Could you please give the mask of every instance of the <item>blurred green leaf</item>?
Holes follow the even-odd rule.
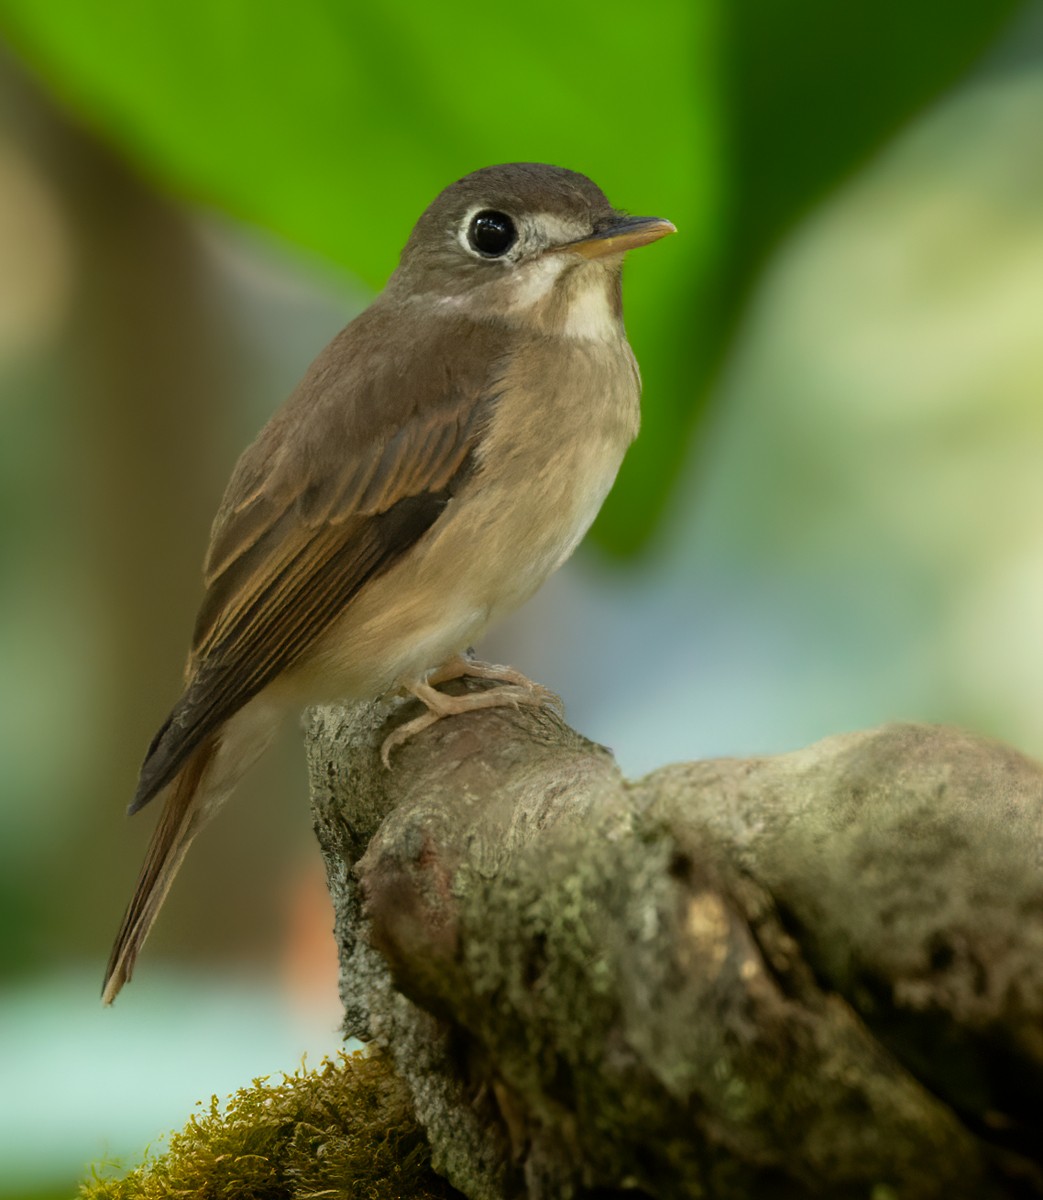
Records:
[[[629,552],[647,539],[683,459],[743,293],[770,245],[796,216],[969,64],[1018,4],[1012,2],[857,0],[840,6],[825,0],[666,0],[645,11],[616,0],[587,6],[532,0],[523,9],[487,10],[459,4],[420,5],[401,0],[372,5],[316,0],[290,5],[270,0],[93,0],[0,0],[0,18],[12,43],[61,98],[177,196],[223,208],[339,263],[375,288],[385,280],[418,212],[445,184],[480,165],[513,160],[551,161],[588,173],[619,206],[674,219],[682,236],[631,257],[627,281],[628,328],[645,377],[644,428],[594,531],[604,547]]]
[[[12,42],[60,97],[177,196],[222,207],[340,263],[373,287],[383,284],[420,210],[444,185],[480,165],[513,160],[553,161],[590,174],[619,206],[674,218],[684,236],[635,257],[628,284],[631,338],[646,369],[646,452],[628,470],[626,513],[636,524],[628,543],[647,528],[646,497],[663,491],[679,459],[696,381],[687,367],[690,281],[707,277],[716,228],[718,54],[711,35],[717,0],[665,0],[651,17],[619,2],[583,7],[533,0],[521,10],[485,11],[472,5],[354,4],[325,0],[289,5],[267,0],[95,0],[1,0],[0,17]]]
[[[962,76],[1024,5],[1021,0],[846,0],[731,0],[723,6],[719,43],[722,93],[713,110],[720,115],[721,179],[709,190],[722,221],[715,231],[717,251],[701,255],[702,275],[689,275],[687,289],[662,294],[663,306],[681,305],[685,324],[676,326],[672,308],[661,308],[663,341],[641,356],[649,394],[647,427],[629,454],[595,532],[615,551],[637,549],[649,534],[667,497],[678,464],[707,410],[714,375],[727,349],[748,293],[768,255],[790,227],[929,102]],[[680,339],[681,360],[667,338]]]

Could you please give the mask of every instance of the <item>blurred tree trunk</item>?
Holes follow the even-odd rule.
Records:
[[[219,276],[187,209],[164,197],[94,135],[58,110],[10,58],[2,57],[0,75],[7,130],[49,184],[62,209],[74,256],[74,292],[67,330],[51,355],[49,389],[46,474],[26,519],[35,523],[42,587],[60,590],[96,667],[83,717],[89,736],[69,730],[71,773],[68,794],[53,797],[63,833],[54,842],[52,871],[70,885],[49,897],[55,908],[49,952],[78,951],[97,940],[100,970],[102,943],[126,899],[151,822],[146,818],[126,826],[122,814],[146,745],[178,692],[192,621],[201,593],[200,570],[210,522],[235,454],[228,415],[241,397],[244,352],[234,315],[221,303]],[[200,876],[181,890],[200,911],[221,913],[226,882],[190,865],[186,874]],[[68,907],[67,890],[91,894],[92,905]],[[125,871],[97,870],[100,862],[125,862]],[[198,922],[197,936],[214,927],[213,922]]]
[[[377,751],[390,726],[414,711],[401,703],[314,711],[308,729],[314,809],[337,915],[346,1032],[387,1045],[431,1140],[434,1166],[469,1198],[627,1195],[902,1200],[1043,1196],[1043,769],[1002,746],[946,729],[899,725],[833,738],[794,755],[670,766],[633,785],[622,778],[611,756],[546,713],[489,710],[443,721],[396,752],[389,772]]]

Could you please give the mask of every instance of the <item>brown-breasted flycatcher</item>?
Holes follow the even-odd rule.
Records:
[[[182,695],[150,745],[130,812],[162,793],[166,800],[108,964],[102,998],[110,1003],[125,982],[193,837],[230,794],[243,772],[267,746],[284,712],[327,700],[372,698],[403,688],[423,702],[427,712],[389,735],[383,753],[441,717],[481,707],[545,701],[549,693],[517,673],[462,657],[488,624],[525,601],[575,549],[604,501],[639,423],[639,374],[622,325],[621,270],[624,252],[675,231],[666,219],[623,216],[585,176],[545,164],[509,164],[476,171],[444,190],[421,216],[383,293],[321,352],[296,390],[240,458],[218,511],[205,564],[205,596],[198,615]],[[453,697],[435,685],[465,675],[492,679],[498,686]]]

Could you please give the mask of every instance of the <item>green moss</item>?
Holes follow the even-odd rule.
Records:
[[[223,1109],[215,1096],[205,1111],[192,1117],[182,1131],[171,1134],[167,1152],[153,1156],[123,1178],[103,1178],[97,1170],[94,1181],[80,1185],[80,1200],[306,1200],[444,1200],[459,1195],[431,1170],[428,1145],[413,1113],[408,1094],[386,1058],[340,1055],[335,1061],[325,1060],[316,1070],[302,1070],[274,1084],[264,1078],[232,1095]]]

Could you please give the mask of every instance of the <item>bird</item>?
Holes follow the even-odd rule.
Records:
[[[522,604],[575,549],[600,509],[639,425],[640,376],[623,325],[621,274],[624,253],[677,231],[665,218],[626,216],[584,174],[549,164],[513,163],[477,169],[444,189],[420,216],[382,293],[329,343],[235,466],[215,518],[204,565],[204,586],[180,697],[148,747],[129,814],[162,795],[163,807],[106,967],[102,999],[110,1005],[129,977],[190,844],[269,743],[285,714],[315,703],[372,699],[398,691],[419,698],[425,711],[390,734],[381,751],[389,767],[392,750],[433,722],[477,708],[547,702],[550,693],[512,668],[483,663],[465,653],[491,623]],[[458,696],[439,691],[439,684],[468,675],[493,684]]]

